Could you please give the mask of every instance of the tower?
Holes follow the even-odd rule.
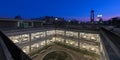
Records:
[[[91,12],[90,19],[93,24],[94,21],[94,10],[91,10]]]

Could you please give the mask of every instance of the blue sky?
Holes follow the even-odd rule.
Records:
[[[90,14],[90,12],[92,9],[95,10],[95,18],[97,14],[102,14],[104,19],[111,17],[118,16],[120,16],[120,0],[0,0],[0,17],[13,17],[17,15],[21,15],[24,18],[35,18],[43,16],[55,16],[67,18],[85,19],[88,19]]]

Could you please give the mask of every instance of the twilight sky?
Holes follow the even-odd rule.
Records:
[[[120,16],[120,0],[0,0],[0,17],[13,17],[17,15],[21,15],[24,18],[37,18],[43,16],[55,16],[67,18],[75,18],[81,20],[85,20],[89,18],[90,12],[93,9],[95,12],[95,16],[96,18],[97,14],[102,14],[104,19],[111,17],[118,16]]]

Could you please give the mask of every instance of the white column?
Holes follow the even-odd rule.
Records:
[[[29,33],[29,42],[30,40],[29,47],[29,52],[31,52],[31,33]]]
[[[66,43],[66,30],[64,30],[64,43]]]
[[[78,31],[78,48],[80,48],[80,37],[79,39],[80,33]]]
[[[47,37],[47,29],[45,32],[45,37]],[[45,45],[47,45],[47,38],[45,41]]]

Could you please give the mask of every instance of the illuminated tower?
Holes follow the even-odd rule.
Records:
[[[94,10],[91,10],[91,12],[90,19],[93,24],[94,21]]]

